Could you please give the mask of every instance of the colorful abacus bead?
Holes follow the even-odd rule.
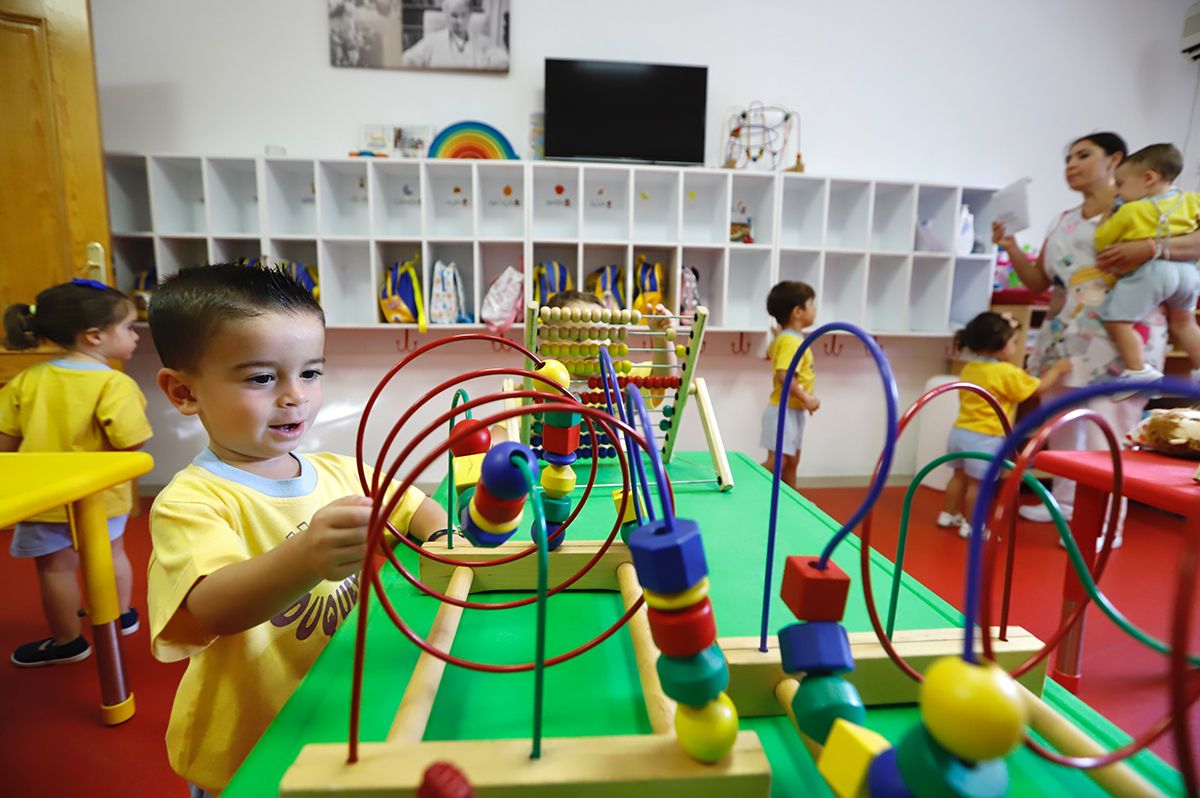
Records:
[[[854,670],[854,661],[846,631],[840,623],[823,621],[791,624],[781,629],[778,637],[783,668],[786,673],[828,674],[844,673]]]
[[[835,721],[839,718],[860,725],[865,721],[866,714],[864,706],[857,690],[852,684],[839,676],[818,674],[803,677],[791,704],[798,728],[806,736],[818,744],[823,745]]]
[[[677,705],[674,725],[677,738],[682,748],[696,760],[708,763],[717,762],[728,754],[736,741],[738,730],[738,717],[736,708],[729,696],[722,691],[716,699],[699,708],[695,708],[682,704]]]
[[[969,663],[957,656],[948,656],[935,661],[925,672],[918,696],[922,720],[934,740],[953,755],[967,762],[980,762],[1004,757],[1021,743],[1027,718],[1025,705],[1015,682],[1004,670],[992,663]]]
[[[660,518],[644,525],[630,535],[629,546],[639,580],[645,590],[660,594],[673,594],[685,591],[707,576],[708,570],[699,526],[692,520],[676,517],[673,521],[673,528],[668,529],[666,518]]]
[[[817,760],[817,768],[837,798],[869,798],[869,772],[873,759],[891,748],[890,742],[877,733],[839,718],[834,723]]]

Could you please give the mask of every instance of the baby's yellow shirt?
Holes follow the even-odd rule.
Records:
[[[1012,363],[992,360],[973,360],[965,365],[960,376],[961,381],[972,383],[985,389],[997,399],[1011,424],[1017,405],[1034,394],[1040,385],[1040,381]],[[1004,428],[994,409],[982,398],[968,391],[960,391],[960,411],[954,426],[987,435],[1004,436]]]
[[[1181,235],[1197,231],[1197,219],[1200,215],[1200,194],[1173,189],[1160,196],[1125,202],[1108,218],[1098,225],[1095,238],[1096,248],[1098,252],[1115,243]]]

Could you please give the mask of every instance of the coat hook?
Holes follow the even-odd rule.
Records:
[[[823,344],[822,348],[824,353],[828,356],[835,357],[839,357],[844,349],[844,344],[838,340],[838,335],[831,335]]]
[[[395,340],[395,345],[398,352],[403,352],[410,353],[416,350],[419,345],[419,339],[415,336],[411,336],[410,342],[410,331],[406,329],[403,332],[403,339],[397,337]]]
[[[490,345],[494,352],[502,352],[509,349],[509,345],[495,341],[490,341]]]
[[[745,337],[744,333],[739,332],[737,342],[731,342],[730,347],[733,354],[743,355],[749,352],[751,347],[749,342]]]

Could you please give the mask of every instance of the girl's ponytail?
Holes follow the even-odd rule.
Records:
[[[7,307],[4,312],[3,319],[5,346],[11,350],[26,350],[36,347],[38,343],[38,337],[35,331],[35,307],[22,303],[16,303]]]

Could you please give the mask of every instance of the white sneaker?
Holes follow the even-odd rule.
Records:
[[[972,527],[970,523],[964,520],[959,527],[958,533],[961,538],[966,539],[970,539],[972,532]],[[990,531],[985,528],[984,535],[983,534],[984,540],[990,539]]]
[[[1117,379],[1121,381],[1158,381],[1163,379],[1163,373],[1149,365],[1145,365],[1142,369],[1136,370],[1126,369]],[[1110,395],[1110,399],[1114,401],[1121,401],[1129,398],[1137,393],[1136,391],[1127,391]],[[1154,398],[1155,394],[1148,394],[1149,398]]]
[[[1029,521],[1040,523],[1050,523],[1052,519],[1049,509],[1042,503],[1021,505],[1018,511],[1019,517]],[[1073,512],[1073,508],[1068,505],[1061,505],[1060,510],[1065,520],[1069,522],[1072,518]]]
[[[965,520],[961,513],[955,513],[953,514],[943,511],[939,513],[936,522],[937,526],[943,528],[953,528],[961,525]]]
[[[1114,550],[1121,548],[1123,544],[1123,529],[1116,534],[1111,549]],[[1098,555],[1103,550],[1104,537],[1102,536],[1096,539],[1095,550]],[[1060,548],[1066,548],[1063,538],[1059,537],[1055,541]]]

